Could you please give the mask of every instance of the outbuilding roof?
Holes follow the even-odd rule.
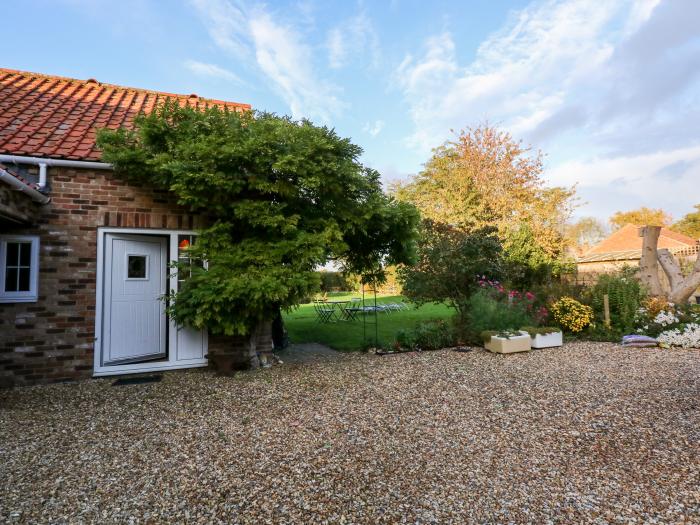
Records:
[[[0,153],[15,155],[76,160],[99,161],[102,154],[95,145],[96,129],[105,127],[112,129],[132,126],[134,117],[141,112],[148,113],[166,100],[174,100],[182,106],[201,108],[217,106],[239,111],[250,110],[251,106],[247,104],[202,98],[194,94],[182,95],[114,85],[102,83],[94,79],[82,80],[0,68]]]
[[[638,260],[641,256],[643,239],[639,234],[639,226],[632,224],[627,224],[593,247],[577,259],[578,263],[612,261]],[[691,255],[698,252],[698,240],[666,228],[661,228],[658,244],[659,249],[667,249],[675,255]]]

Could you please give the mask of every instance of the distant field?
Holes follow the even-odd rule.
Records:
[[[284,314],[285,325],[292,343],[301,343],[312,342],[321,343],[338,350],[358,350],[365,346],[362,315],[355,321],[341,321],[333,323],[319,323],[312,304],[305,304],[300,306],[291,312]],[[446,319],[452,316],[454,311],[446,305],[427,304],[416,309],[412,305],[409,310],[387,313],[378,312],[377,317],[377,333],[380,344],[388,344],[394,341],[397,332],[402,329],[410,329],[421,321],[436,319]],[[375,336],[374,314],[366,314],[366,337],[369,344],[374,344]],[[407,300],[400,296],[377,297],[377,304]],[[341,300],[360,296],[357,294],[333,294],[329,299]],[[372,299],[365,297],[366,305],[374,304]]]

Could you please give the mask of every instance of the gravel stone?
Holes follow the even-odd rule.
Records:
[[[0,520],[11,523],[500,523],[700,523],[700,350],[625,349],[609,343],[570,343],[564,347],[500,356],[480,350],[466,353],[449,350],[388,356],[353,354],[306,364],[290,364],[221,378],[204,369],[167,373],[159,383],[111,387],[112,379],[16,389],[0,392]]]

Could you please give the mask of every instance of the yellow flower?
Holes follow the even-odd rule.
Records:
[[[581,332],[585,328],[590,325],[593,320],[593,311],[591,307],[584,305],[572,298],[564,296],[557,301],[551,306],[551,312],[555,321],[565,329],[575,333]]]

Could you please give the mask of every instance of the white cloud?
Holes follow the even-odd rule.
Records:
[[[193,73],[200,76],[214,77],[238,83],[242,83],[241,79],[234,73],[226,69],[214,64],[206,63],[193,60],[186,60],[184,66]]]
[[[363,126],[363,131],[367,133],[373,137],[375,137],[381,132],[385,125],[385,122],[381,120],[377,120],[374,122],[368,122]]]
[[[570,162],[554,171],[556,183],[595,181],[599,190],[606,184],[597,177],[625,180],[628,174],[644,181],[638,191],[631,182],[625,182],[626,194],[614,193],[618,199],[642,199],[642,188],[664,188],[650,169],[657,153],[659,163],[687,161],[694,166],[693,148],[700,143],[695,124],[700,113],[700,32],[700,2],[660,2],[656,0],[623,0],[615,3],[596,0],[546,0],[534,2],[523,10],[512,13],[506,25],[482,42],[472,63],[461,63],[454,39],[448,31],[429,38],[418,55],[407,55],[395,71],[394,82],[403,95],[415,126],[405,143],[425,155],[449,136],[449,129],[460,129],[487,121],[509,130],[516,137],[544,148],[560,159],[565,158]],[[673,182],[687,188],[692,176],[690,171]],[[667,204],[675,208],[670,197]]]
[[[277,89],[288,104],[294,117],[311,117],[316,116],[327,122],[330,121],[331,115],[338,112],[342,105],[334,93],[335,88],[316,76],[312,68],[312,58],[310,48],[304,44],[292,28],[279,25],[266,12],[251,18],[250,29],[255,48],[255,53],[258,65],[267,76],[274,81]]]
[[[218,47],[262,73],[271,83],[271,87],[281,96],[288,106],[294,118],[317,118],[328,123],[332,116],[340,112],[343,106],[338,97],[339,88],[322,79],[315,70],[312,49],[305,41],[300,31],[290,24],[281,23],[279,15],[274,17],[263,6],[249,7],[236,0],[192,0],[205,24],[212,39]]]
[[[326,42],[329,66],[334,69],[339,69],[354,61],[363,60],[368,61],[371,67],[376,67],[380,60],[380,52],[379,37],[372,21],[364,11],[360,11],[358,14],[334,27],[328,31]]]
[[[338,28],[334,28],[328,32],[327,44],[329,57],[329,64],[331,68],[337,69],[343,67],[346,52],[345,43],[343,32]]]
[[[587,203],[581,213],[585,215],[594,214],[601,218],[607,218],[615,211],[643,206],[665,209],[678,218],[692,209],[692,206],[698,202],[698,182],[700,178],[700,145],[686,147],[642,154],[622,156],[611,158],[595,157],[564,162],[547,171],[547,179],[554,184],[563,185],[579,184],[579,194]]]
[[[408,56],[397,69],[396,78],[409,104],[417,131],[410,142],[427,151],[436,142],[425,143],[429,137],[445,136],[445,131],[454,127],[461,128],[486,119],[501,123],[517,135],[531,130],[551,116],[563,105],[566,92],[579,80],[606,60],[613,53],[605,30],[620,6],[609,2],[575,1],[537,3],[513,15],[508,25],[481,43],[472,64],[459,65],[454,40],[449,32],[427,39],[423,56],[419,58]]]

